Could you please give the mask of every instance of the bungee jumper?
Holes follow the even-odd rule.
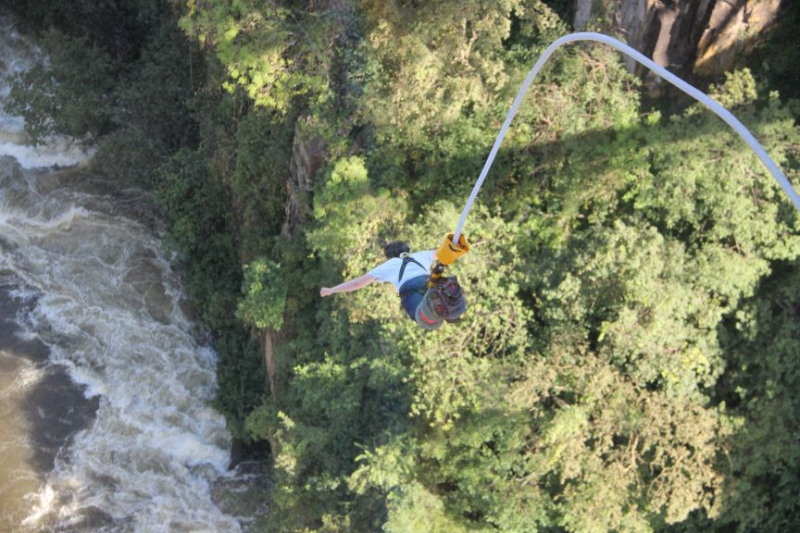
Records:
[[[320,291],[320,296],[325,297],[336,293],[351,292],[365,287],[376,281],[388,282],[394,285],[400,298],[401,307],[409,318],[426,330],[434,330],[439,328],[443,322],[455,323],[466,310],[466,300],[456,278],[443,276],[444,269],[469,251],[469,246],[464,235],[460,235],[457,245],[453,240],[453,234],[448,234],[439,249],[410,253],[410,246],[402,241],[391,242],[384,246],[384,253],[387,260],[360,277],[349,280],[330,288],[324,286]]]

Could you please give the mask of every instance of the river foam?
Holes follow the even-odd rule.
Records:
[[[238,521],[220,512],[211,500],[209,484],[228,471],[230,439],[223,418],[207,405],[215,393],[214,351],[196,342],[191,321],[182,313],[179,282],[152,231],[132,219],[90,210],[81,204],[91,198],[59,189],[46,196],[40,195],[15,162],[0,158],[0,175],[17,184],[7,189],[13,204],[0,192],[0,222],[7,245],[0,262],[23,282],[16,295],[34,301],[18,321],[25,337],[38,339],[50,348],[50,362],[65,367],[74,381],[84,386],[85,396],[98,398],[99,406],[91,427],[78,433],[60,456],[33,503],[33,510],[23,526],[43,529],[66,526],[77,529],[101,516],[110,529],[141,531],[238,531]]]

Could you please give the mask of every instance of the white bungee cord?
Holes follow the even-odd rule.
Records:
[[[606,35],[590,32],[578,32],[561,37],[552,43],[545,51],[528,74],[517,94],[491,150],[487,160],[461,214],[451,242],[457,244],[465,221],[475,199],[489,171],[507,130],[532,82],[544,64],[556,49],[565,44],[578,41],[594,41],[607,44],[655,72],[664,79],[703,104],[735,130],[739,135],[753,150],[780,185],[797,209],[800,210],[800,199],[783,173],[753,136],[735,116],[711,98],[642,54],[622,42]]]

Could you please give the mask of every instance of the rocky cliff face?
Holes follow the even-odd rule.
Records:
[[[282,236],[287,239],[291,237],[296,226],[302,223],[310,206],[308,196],[313,188],[313,177],[324,162],[324,155],[325,145],[321,138],[304,134],[301,128],[301,121],[311,122],[310,116],[298,120],[295,130],[290,167],[290,176],[286,183],[287,189],[287,200],[285,208],[285,218],[282,230]]]
[[[695,63],[695,70],[701,74],[711,74],[732,68],[738,55],[749,53],[758,41],[760,35],[777,21],[782,4],[788,3],[789,0],[771,0],[749,1],[741,0],[736,2],[730,1],[716,1],[710,16],[708,29],[704,31],[698,44],[699,53]]]
[[[763,33],[776,22],[782,7],[786,7],[791,0],[574,0],[574,23],[576,30],[584,29],[589,22],[601,18],[612,25],[612,31],[625,37],[629,45],[652,58],[658,64],[669,67],[680,74],[708,76],[719,74],[734,67],[737,59],[751,51]],[[631,59],[627,64],[632,72],[636,67]]]

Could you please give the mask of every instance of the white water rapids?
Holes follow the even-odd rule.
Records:
[[[154,230],[136,219],[141,193],[101,186],[83,169],[51,169],[52,165],[72,165],[89,155],[65,139],[50,139],[46,146],[35,148],[23,145],[22,120],[0,112],[0,304],[5,310],[0,341],[0,523],[1,531],[241,531],[240,521],[220,510],[212,498],[213,487],[228,476],[230,440],[222,417],[207,405],[215,393],[214,352],[192,337],[193,325],[181,309],[181,288]],[[37,52],[0,20],[0,104],[8,95],[7,76],[31,63]]]

